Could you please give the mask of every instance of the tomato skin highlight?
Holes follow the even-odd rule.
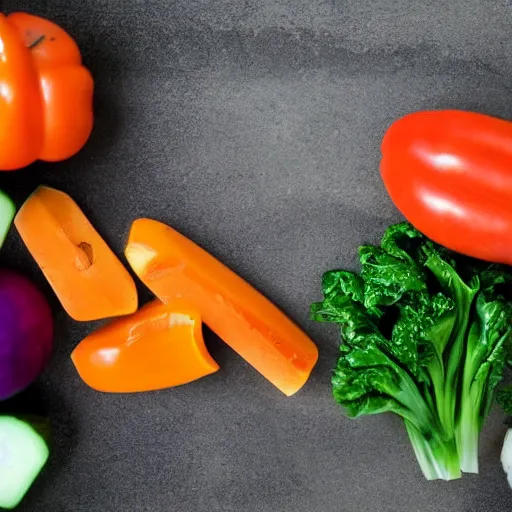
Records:
[[[453,110],[415,112],[399,119],[390,126],[383,139],[381,148],[382,156],[380,167],[381,176],[392,201],[409,222],[434,241],[456,252],[484,260],[512,265],[512,149],[512,123],[482,114]]]

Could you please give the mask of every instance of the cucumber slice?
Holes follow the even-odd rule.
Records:
[[[9,231],[11,225],[16,212],[15,206],[13,202],[8,195],[0,190],[0,248],[1,248]]]
[[[9,509],[15,508],[21,501],[42,469],[49,457],[49,449],[43,438],[30,424],[11,416],[0,416],[0,508]]]

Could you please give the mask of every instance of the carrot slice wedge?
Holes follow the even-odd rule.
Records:
[[[165,304],[177,298],[182,298],[190,302],[199,310],[204,321],[213,331],[265,377],[284,393],[289,396],[295,393],[305,384],[318,358],[318,350],[312,340],[282,312],[259,292],[240,277],[200,247],[167,225],[148,219],[140,219],[133,222],[125,254],[132,268],[150,290]]]
[[[138,301],[135,283],[126,269],[97,232],[75,202],[67,194],[52,188],[41,186],[27,200],[16,215],[14,223],[25,244],[45,275],[64,308],[71,317],[79,321],[86,321],[128,314],[137,310]]]
[[[105,392],[139,392],[156,390],[188,383],[217,371],[219,367],[207,351],[202,335],[201,318],[196,309],[183,302],[176,302],[166,305],[156,300],[141,308],[137,313],[114,321],[94,332],[87,337],[76,347],[71,356],[73,362],[79,374],[86,384],[97,390]]]

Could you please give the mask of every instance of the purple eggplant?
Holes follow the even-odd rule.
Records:
[[[0,269],[0,400],[4,400],[18,393],[26,388],[42,373],[52,354],[54,330],[53,320],[50,308],[44,296],[29,280],[14,272]]]

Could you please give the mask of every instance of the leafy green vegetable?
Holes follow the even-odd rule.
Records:
[[[496,400],[505,412],[507,414],[512,417],[512,385],[509,385],[497,391]]]
[[[419,464],[426,478],[451,480],[460,477],[461,472],[478,472],[478,437],[509,358],[512,333],[512,303],[506,288],[512,281],[512,272],[505,267],[470,259],[453,253],[431,241],[406,222],[389,227],[383,237],[380,246],[362,246],[359,251],[362,268],[360,274],[335,269],[324,274],[322,283],[324,300],[311,306],[311,316],[315,321],[336,323],[341,326],[340,356],[332,377],[333,396],[350,418],[393,411],[402,417]],[[500,395],[512,412],[512,388]]]

